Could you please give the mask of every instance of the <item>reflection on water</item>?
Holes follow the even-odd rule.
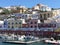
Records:
[[[0,45],[59,45],[57,44],[47,44],[40,42],[33,43],[29,44],[17,44],[5,43],[0,42]]]

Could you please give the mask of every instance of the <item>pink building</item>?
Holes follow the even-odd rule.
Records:
[[[37,28],[38,24],[38,20],[36,19],[31,19],[27,20],[28,27],[31,28]]]

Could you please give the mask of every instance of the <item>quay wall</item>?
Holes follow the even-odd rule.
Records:
[[[44,37],[55,36],[59,34],[60,34],[60,32],[48,31],[28,31],[16,30],[0,30],[0,34],[6,34],[4,33],[9,34],[14,34],[18,35],[16,34],[23,35],[28,35],[39,36]]]

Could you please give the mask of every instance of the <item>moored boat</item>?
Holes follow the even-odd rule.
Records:
[[[44,40],[45,43],[54,44],[60,44],[60,40],[56,40],[53,38],[51,38],[47,40]]]
[[[13,43],[20,44],[24,44],[28,43],[37,42],[35,41],[40,39],[37,37],[32,36],[28,36],[22,35],[21,37],[20,35],[14,36],[13,34],[12,39],[11,41],[10,38],[11,40],[10,36],[6,37],[7,38],[3,41],[1,42],[6,43]]]

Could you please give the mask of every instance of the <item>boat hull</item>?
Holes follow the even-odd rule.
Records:
[[[60,41],[55,41],[57,40],[52,41],[48,40],[45,40],[44,43],[51,44],[60,44]]]
[[[17,44],[27,44],[25,42],[17,41],[4,41],[1,43],[6,43]]]

